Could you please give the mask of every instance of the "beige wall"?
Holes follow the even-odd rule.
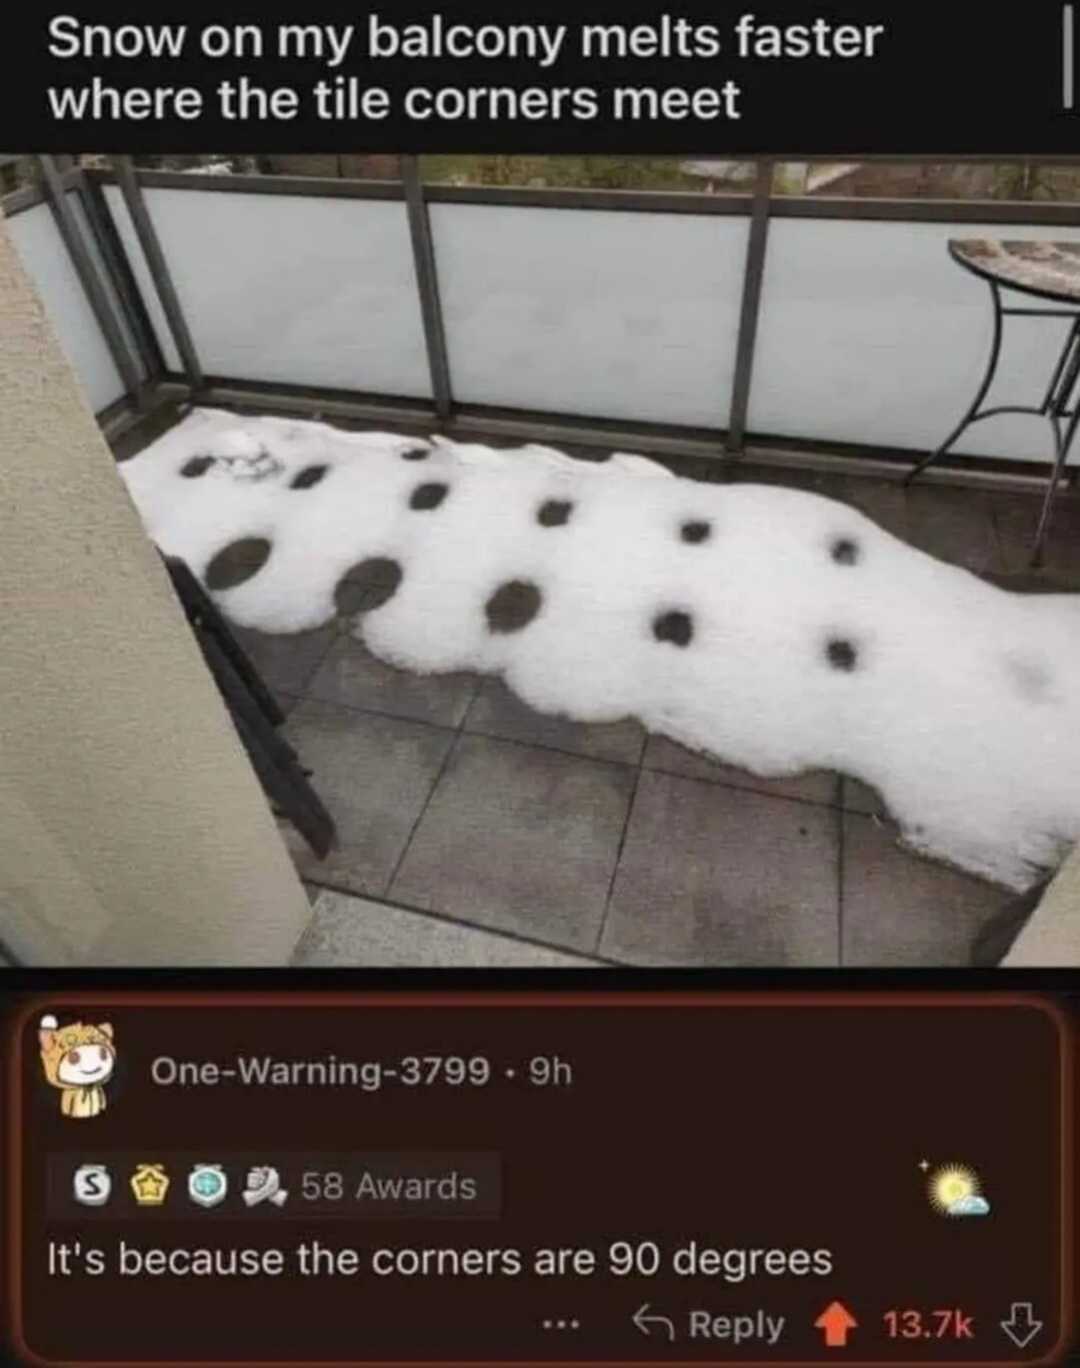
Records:
[[[308,919],[308,905],[267,806],[153,548],[147,541],[99,430],[12,248],[0,214],[0,937],[22,961],[39,964],[284,964]]]
[[[1003,967],[1080,966],[1080,846],[1072,852],[1003,962]]]

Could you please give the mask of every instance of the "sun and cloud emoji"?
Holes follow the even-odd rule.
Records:
[[[943,1215],[954,1218],[988,1216],[991,1210],[990,1203],[982,1193],[980,1180],[976,1172],[966,1164],[950,1163],[935,1168],[927,1175],[927,1189],[930,1202],[934,1209]]]

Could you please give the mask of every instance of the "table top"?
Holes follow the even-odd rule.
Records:
[[[948,243],[950,253],[959,264],[981,276],[1005,287],[1063,302],[1080,303],[1080,242],[1054,242],[1037,240],[953,239]]]

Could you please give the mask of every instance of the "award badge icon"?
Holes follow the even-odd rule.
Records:
[[[171,1181],[166,1173],[163,1163],[139,1164],[130,1181],[136,1202],[140,1205],[159,1206],[163,1204]]]
[[[222,1166],[218,1164],[195,1164],[188,1177],[188,1192],[192,1201],[205,1208],[216,1206],[224,1200],[228,1189],[228,1180]]]
[[[73,1195],[76,1202],[86,1206],[97,1207],[104,1206],[108,1201],[112,1192],[112,1180],[110,1172],[104,1164],[82,1164],[73,1174]]]
[[[288,1192],[282,1188],[279,1170],[271,1166],[257,1166],[250,1169],[247,1175],[245,1189],[242,1195],[245,1203],[249,1208],[267,1201],[280,1208],[288,1199]]]

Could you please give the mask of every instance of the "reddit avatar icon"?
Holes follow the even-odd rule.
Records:
[[[78,1023],[59,1028],[56,1016],[44,1015],[39,1024],[40,1051],[45,1078],[48,1084],[61,1090],[60,1107],[62,1115],[73,1118],[95,1117],[106,1108],[105,1084],[113,1074],[116,1056],[112,1026],[108,1022],[97,1025]]]

